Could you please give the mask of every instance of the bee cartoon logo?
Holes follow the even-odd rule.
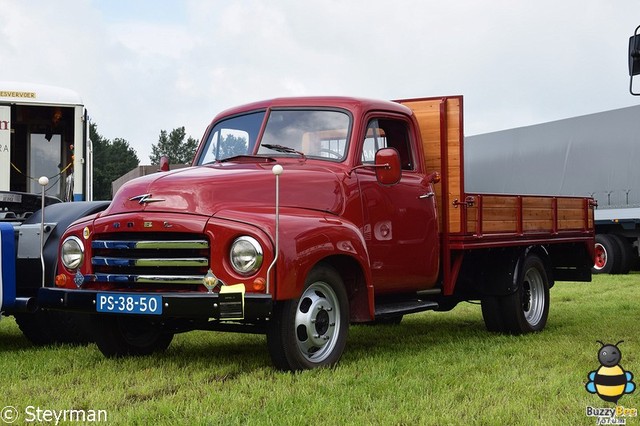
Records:
[[[589,381],[585,384],[586,390],[590,393],[595,393],[604,401],[616,403],[625,394],[630,394],[635,391],[636,384],[632,381],[633,375],[630,371],[625,371],[619,363],[622,356],[621,352],[617,346],[623,342],[622,340],[614,345],[597,341],[601,346],[598,353],[598,359],[601,365],[598,369],[589,373],[588,376]]]

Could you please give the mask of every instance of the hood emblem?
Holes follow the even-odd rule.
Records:
[[[165,201],[164,199],[156,198],[152,198],[152,194],[150,193],[146,193],[148,194],[143,194],[129,198],[129,201],[135,201],[137,200],[139,204],[146,204],[156,202],[160,202]]]

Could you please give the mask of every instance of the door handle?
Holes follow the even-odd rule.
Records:
[[[428,193],[421,195],[417,198],[422,199],[427,199],[432,197],[436,194],[433,192],[428,192]]]

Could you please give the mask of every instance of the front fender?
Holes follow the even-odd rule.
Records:
[[[280,245],[274,286],[270,289],[275,300],[284,300],[298,298],[302,291],[306,276],[317,263],[331,256],[345,256],[351,258],[359,265],[368,289],[368,293],[372,293],[368,251],[361,231],[355,224],[328,213],[295,208],[285,207],[280,210]],[[240,211],[228,210],[217,213],[216,218],[242,222],[255,226],[265,231],[270,237],[275,247],[275,216],[272,209],[257,208]]]
[[[110,201],[93,201],[89,202],[69,202],[53,204],[45,207],[44,212],[45,221],[49,226],[50,231],[45,237],[43,252],[45,264],[45,282],[46,286],[53,285],[58,257],[58,250],[61,239],[66,229],[74,222],[102,211],[108,207]],[[42,214],[42,210],[38,210],[33,214],[21,225],[20,236],[16,250],[17,254],[16,267],[19,272],[16,278],[18,296],[35,296],[38,288],[42,286],[42,269],[40,257],[40,241],[39,237]]]
[[[306,277],[314,266],[324,259],[334,256],[344,256],[353,259],[359,266],[364,276],[368,289],[371,282],[371,276],[369,264],[369,258],[364,239],[359,229],[354,224],[333,216],[323,215],[312,216],[308,214],[304,216],[298,216],[282,215],[280,219],[280,256],[277,266],[277,282],[275,295],[277,300],[283,300],[297,298],[302,293]]]

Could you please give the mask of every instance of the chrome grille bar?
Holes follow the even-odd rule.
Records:
[[[91,261],[93,266],[111,266],[124,267],[126,266],[139,267],[203,267],[208,265],[208,258],[128,258],[112,257],[94,256]]]
[[[109,274],[95,273],[97,274],[86,275],[84,279],[91,282],[112,283],[117,283],[121,284],[126,283],[153,284],[202,284],[203,277],[196,275],[192,276],[182,275],[140,275],[118,274]]]
[[[154,240],[141,241],[119,240],[96,240],[92,242],[92,249],[113,249],[117,250],[136,249],[159,249],[163,250],[168,249],[209,249],[209,244],[207,240]]]
[[[168,284],[190,284],[201,285],[204,276],[209,268],[209,241],[198,234],[168,234],[160,235],[156,233],[129,233],[125,234],[95,235],[95,240],[91,242],[92,252],[91,264],[93,268],[93,274],[85,277],[88,282],[145,285]]]

